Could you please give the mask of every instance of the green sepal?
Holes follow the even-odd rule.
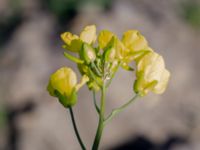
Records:
[[[132,55],[133,58],[132,59],[136,61],[134,62],[137,62],[147,54],[152,51],[149,50],[139,50],[141,51],[137,51],[129,55]]]
[[[75,39],[71,41],[70,45],[67,44],[62,46],[63,48],[69,51],[77,53],[75,52],[79,52],[82,46],[82,41],[79,39]]]
[[[66,108],[68,108],[74,106],[77,102],[77,93],[74,89],[72,92],[70,96],[68,96],[64,94],[64,95],[59,92],[60,91],[55,90],[54,92],[56,96],[57,96],[60,103]]]
[[[54,89],[51,84],[50,79],[47,87],[47,90],[51,96],[57,97],[56,96],[54,90]]]
[[[145,86],[144,91],[145,94],[149,92],[148,91],[152,90],[158,82],[159,81],[155,80],[149,83]]]
[[[141,96],[145,96],[148,92],[149,91],[153,89],[154,87],[154,86],[159,82],[155,80],[150,82],[151,83],[146,83],[144,77],[144,72],[142,71],[140,72],[138,72],[137,75],[138,78],[135,80],[134,84],[133,89],[135,92],[136,93],[140,95]]]
[[[141,90],[142,92],[142,88],[141,85],[143,84],[144,80],[143,81],[144,72],[143,71],[141,72],[137,72],[137,76],[136,74],[137,78],[134,83],[133,88],[133,89],[135,92],[136,93],[140,93]],[[141,94],[139,95],[143,96]]]

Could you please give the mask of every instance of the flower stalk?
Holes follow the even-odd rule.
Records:
[[[82,150],[86,150],[85,145],[83,143],[78,131],[75,120],[73,111],[72,107],[69,107],[69,110],[72,122],[75,133],[79,143],[82,149]]]
[[[126,108],[138,98],[140,96],[137,94],[126,103],[120,107],[118,108],[113,109],[110,115],[105,119],[104,123],[107,124],[111,119],[112,121],[112,118],[121,112]]]
[[[95,108],[98,114],[100,114],[100,109],[98,105],[96,99],[96,95],[94,90],[93,92],[93,100]]]

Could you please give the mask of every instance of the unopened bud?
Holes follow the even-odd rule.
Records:
[[[95,51],[89,44],[85,43],[84,43],[82,48],[81,53],[80,55],[83,60],[88,64],[91,62],[92,62],[96,59],[96,55]]]

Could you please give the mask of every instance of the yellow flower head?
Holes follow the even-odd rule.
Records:
[[[155,93],[160,94],[164,92],[168,82],[170,75],[169,71],[165,67],[163,57],[153,51],[149,46],[147,41],[143,35],[139,31],[135,30],[129,30],[123,33],[122,39],[120,39],[113,33],[107,30],[102,30],[96,37],[96,29],[95,25],[89,25],[91,26],[86,26],[80,34],[80,36],[67,32],[60,35],[65,44],[64,48],[73,52],[78,52],[79,57],[78,58],[65,52],[65,57],[73,61],[78,64],[78,68],[82,75],[87,75],[87,84],[90,90],[98,91],[101,87],[104,82],[103,80],[106,74],[107,79],[112,78],[120,66],[124,69],[130,71],[136,70],[136,80],[134,84],[134,90],[142,96],[146,95],[149,91],[153,91]],[[67,74],[67,78],[60,78],[62,77],[60,73],[55,74],[51,76],[50,82],[48,87],[49,93],[53,96],[59,96],[55,93],[59,93],[68,97],[72,96],[77,86],[76,82],[76,77],[75,73],[71,70],[63,74]],[[136,63],[136,69],[129,65],[132,61]],[[94,44],[97,38],[98,42],[96,46]]]
[[[75,52],[79,52],[82,46],[83,42],[87,43],[88,44],[93,44],[95,42],[96,38],[96,26],[94,25],[89,25],[91,26],[86,26],[81,33],[80,36],[73,34],[69,32],[65,32],[61,34],[61,38],[64,42],[66,44],[62,47],[70,51]]]
[[[76,102],[76,94],[78,90],[82,85],[88,81],[88,77],[87,76],[83,76],[81,83],[77,84],[77,78],[75,72],[70,68],[66,67],[62,67],[50,76],[49,84],[48,85],[47,90],[48,90],[50,95],[56,97],[58,97],[60,102],[66,107],[73,106]]]
[[[149,91],[152,91],[157,94],[162,94],[165,90],[167,86],[170,75],[169,71],[165,68],[165,64],[162,56],[154,52],[151,52],[147,54],[137,62],[136,67],[136,78],[137,78],[134,84],[134,88],[135,92],[140,94],[142,96],[146,95]]]

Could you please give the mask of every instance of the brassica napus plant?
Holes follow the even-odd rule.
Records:
[[[50,95],[58,98],[59,101],[64,107],[69,109],[76,135],[82,149],[85,150],[86,148],[80,136],[76,125],[72,108],[77,102],[77,91],[86,83],[90,91],[93,92],[94,105],[98,114],[99,120],[95,138],[92,146],[92,150],[97,150],[99,146],[100,140],[105,126],[111,119],[128,106],[137,98],[145,96],[151,91],[157,94],[162,94],[166,88],[170,77],[170,73],[165,67],[165,63],[163,57],[157,53],[149,46],[147,41],[143,35],[137,30],[129,30],[124,33],[121,39],[120,39],[113,33],[107,30],[101,30],[97,37],[96,30],[96,25],[91,25],[84,28],[80,35],[76,35],[69,32],[62,33],[60,38],[64,41],[63,48],[65,49],[64,56],[68,59],[76,63],[79,70],[82,76],[80,83],[77,83],[77,78],[75,73],[70,67],[62,67],[50,76],[49,82],[47,89]],[[133,90],[134,96],[126,103],[120,107],[115,109],[106,117],[105,114],[105,100],[106,92],[113,78],[120,67],[128,71],[135,73],[135,80],[133,77]],[[99,107],[96,101],[96,93],[101,92],[100,106]],[[75,56],[68,53],[70,51],[77,54]],[[132,62],[135,62],[135,67],[131,67]]]

